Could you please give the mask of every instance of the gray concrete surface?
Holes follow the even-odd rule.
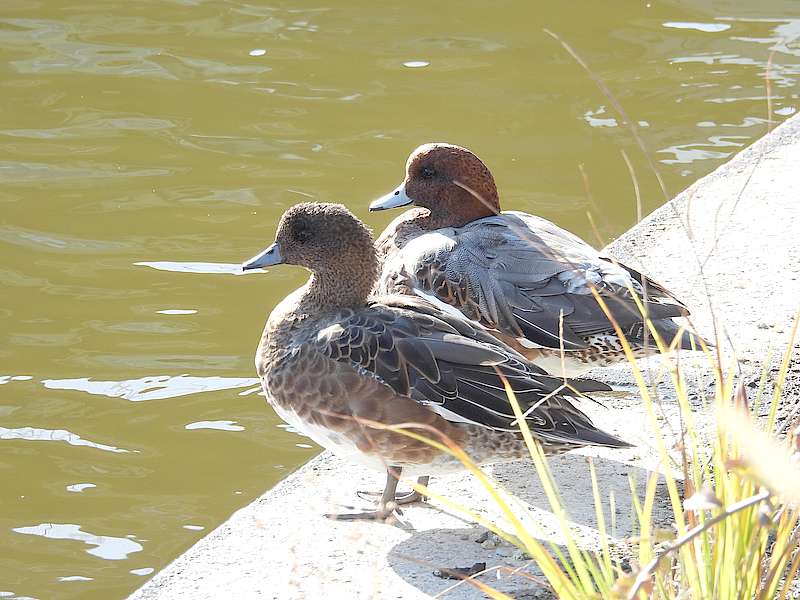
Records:
[[[465,599],[486,597],[471,586],[434,577],[433,570],[485,562],[489,568],[504,565],[536,576],[536,569],[508,545],[475,542],[483,530],[468,517],[455,515],[437,502],[406,508],[403,525],[332,522],[321,515],[348,505],[364,505],[353,492],[381,488],[383,475],[343,463],[327,453],[316,458],[227,521],[150,580],[130,598],[137,600],[245,598],[349,598],[410,599],[436,597]],[[708,337],[719,331],[726,360],[738,358],[748,383],[757,380],[762,367],[776,370],[777,356],[765,362],[770,350],[780,352],[786,345],[794,315],[800,304],[800,117],[795,117],[694,185],[609,246],[610,254],[643,270],[675,292],[692,308],[694,325]],[[634,389],[628,367],[592,372],[623,391],[603,400],[606,406],[583,404],[601,426],[637,445],[629,450],[574,453],[551,460],[572,524],[586,547],[594,547],[598,541],[586,455],[591,455],[598,471],[603,499],[613,493],[616,506],[612,539],[624,552],[625,538],[636,533],[631,515],[629,477],[637,482],[638,494],[658,462],[650,428]],[[495,466],[490,472],[538,538],[559,541],[558,528],[531,464]],[[464,475],[433,479],[431,489],[489,519],[505,524],[497,508],[472,476]],[[703,358],[679,357],[690,376],[696,419],[704,431],[710,431],[714,421],[702,405],[712,388],[709,368]],[[518,598],[549,598],[545,588],[530,577],[493,571],[481,577],[483,581]],[[673,439],[679,429],[676,402],[662,382],[659,427]],[[784,421],[797,414],[799,366],[793,364],[782,414]],[[660,359],[652,358],[647,374],[655,381],[663,379]],[[664,503],[657,507],[657,518],[667,526],[671,519]]]

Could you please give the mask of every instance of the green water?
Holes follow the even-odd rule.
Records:
[[[252,357],[264,319],[275,303],[304,279],[304,273],[289,267],[266,275],[235,277],[227,272],[272,240],[276,219],[286,206],[308,199],[343,201],[378,230],[394,215],[366,213],[367,202],[398,184],[407,153],[421,142],[442,140],[468,146],[485,158],[496,175],[506,207],[536,212],[602,244],[632,225],[637,217],[633,186],[621,150],[628,152],[639,181],[645,214],[664,200],[642,153],[606,98],[570,56],[542,28],[558,33],[586,59],[634,120],[672,195],[766,132],[768,112],[764,77],[771,51],[772,119],[778,122],[798,110],[800,12],[797,0],[746,2],[501,2],[272,4],[191,0],[133,2],[4,0],[0,12],[0,524],[0,597],[108,599],[124,596],[229,515],[318,451],[307,440],[285,430],[257,393]],[[597,240],[586,214],[592,212],[601,240]]]

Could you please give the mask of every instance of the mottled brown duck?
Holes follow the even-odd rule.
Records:
[[[548,455],[587,445],[623,447],[628,444],[598,429],[568,398],[585,392],[609,390],[605,384],[590,380],[566,380],[550,376],[459,313],[451,314],[419,297],[399,295],[370,296],[378,274],[378,262],[373,241],[367,228],[342,205],[306,203],[289,208],[280,220],[274,244],[242,265],[245,270],[288,264],[306,267],[312,274],[306,283],[277,305],[269,317],[254,360],[268,400],[282,419],[323,446],[346,458],[387,472],[387,483],[376,510],[334,517],[386,519],[397,505],[419,499],[417,494],[395,497],[399,473],[423,477],[463,467],[459,461],[435,447],[379,425],[415,424],[424,428],[417,432],[435,438],[441,433],[457,443],[479,464],[515,460],[528,455],[501,379],[502,374],[515,391],[531,431]]]
[[[480,158],[466,148],[444,143],[429,143],[416,148],[407,160],[405,180],[397,189],[371,203],[371,211],[415,205],[393,221],[375,243],[383,266],[377,293],[414,293],[449,306],[481,324],[550,373],[574,376],[596,366],[604,366],[625,360],[625,354],[611,322],[591,291],[601,295],[638,357],[651,353],[655,345],[637,302],[642,305],[665,344],[684,349],[700,348],[700,338],[681,328],[672,318],[688,316],[688,309],[666,289],[631,268],[603,257],[583,240],[543,218],[516,211],[501,212],[498,193],[492,173]]]

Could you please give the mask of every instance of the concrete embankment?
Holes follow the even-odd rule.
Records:
[[[506,544],[476,543],[483,530],[470,520],[440,509],[436,501],[406,508],[402,525],[335,522],[321,516],[349,504],[364,505],[354,491],[382,489],[384,475],[346,464],[325,452],[243,509],[152,578],[130,598],[140,600],[247,598],[368,598],[417,599],[441,594],[446,598],[484,598],[484,594],[464,583],[443,594],[456,583],[434,576],[433,571],[485,562],[489,568],[502,564],[536,576],[536,569]],[[738,357],[747,383],[757,380],[763,367],[774,371],[775,357],[786,347],[800,295],[800,115],[788,121],[662,207],[608,247],[608,253],[667,286],[692,309],[692,321],[703,334],[712,337],[716,325],[725,355]],[[626,392],[604,400],[606,407],[582,404],[600,426],[637,445],[631,450],[572,453],[552,460],[552,466],[573,525],[587,548],[599,541],[586,456],[593,456],[604,499],[613,493],[616,507],[612,536],[621,541],[635,533],[629,477],[641,488],[658,462],[649,426],[626,366],[591,374]],[[521,516],[542,539],[559,540],[557,525],[531,464],[495,466],[492,476],[514,500]],[[473,477],[464,475],[431,480],[432,490],[495,522],[505,523],[498,509]],[[704,358],[681,355],[681,362],[690,371],[698,424],[708,432],[714,420],[702,407],[704,398],[711,390],[709,368]],[[518,598],[548,597],[543,587],[530,578],[494,571],[482,576],[485,582]],[[660,427],[673,440],[679,430],[676,402],[662,383]],[[785,418],[800,400],[799,366],[792,367],[781,414]],[[658,359],[651,359],[649,373],[656,381],[662,376]],[[668,507],[658,506],[658,518],[669,524]]]

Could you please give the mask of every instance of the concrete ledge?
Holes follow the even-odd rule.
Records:
[[[405,525],[331,522],[320,515],[359,502],[354,490],[380,490],[383,476],[342,462],[326,453],[314,459],[208,535],[132,595],[130,599],[303,598],[426,598],[442,593],[457,583],[435,577],[431,571],[485,562],[489,567],[504,565],[536,575],[536,569],[505,544],[475,543],[482,531],[474,522],[442,511],[435,502],[405,510]],[[770,349],[781,352],[787,343],[793,317],[800,301],[800,116],[790,120],[667,204],[609,246],[608,251],[620,260],[639,267],[671,289],[693,309],[693,322],[705,335],[713,335],[715,321],[724,341],[724,353],[736,356],[744,366],[744,376],[756,380]],[[594,457],[605,499],[613,492],[616,508],[612,536],[624,551],[624,539],[634,533],[628,477],[632,475],[640,490],[657,463],[647,422],[633,388],[628,368],[591,373],[624,391],[606,400],[607,408],[584,404],[599,425],[638,445],[631,450],[584,452]],[[558,540],[557,526],[531,464],[495,466],[491,475],[519,507],[519,513],[541,539]],[[598,542],[586,457],[578,452],[556,458],[551,463],[573,523],[587,548]],[[466,475],[432,480],[431,489],[498,523],[504,521],[475,478]],[[544,588],[529,578],[507,575],[500,578],[493,572],[483,576],[487,583],[518,598],[549,597]],[[698,380],[694,388],[699,426],[710,432],[713,422],[702,407],[711,379],[703,358],[680,357]],[[678,433],[677,406],[663,385],[661,424],[669,437]],[[798,406],[798,366],[793,366],[781,414],[785,420]],[[464,584],[443,595],[448,598],[481,598],[486,596]],[[660,506],[657,513],[664,524],[669,522],[667,506]],[[659,378],[657,358],[651,360],[653,378]]]

